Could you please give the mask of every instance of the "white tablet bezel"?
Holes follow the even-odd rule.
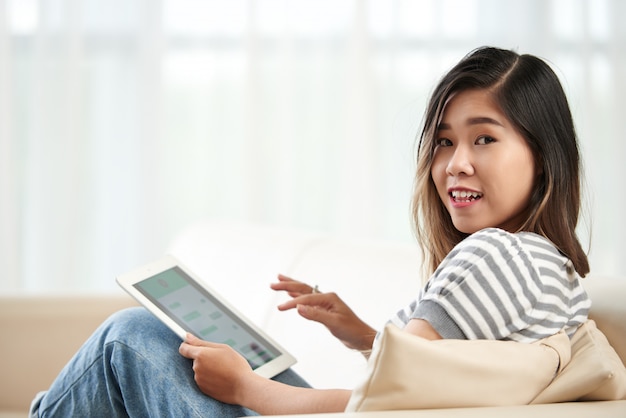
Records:
[[[174,256],[168,255],[160,259],[121,275],[116,278],[117,283],[128,293],[159,319],[183,340],[187,332],[191,332],[180,325],[156,304],[137,289],[136,284],[170,269],[177,268],[187,275],[190,281],[194,282],[195,286],[208,297],[214,299],[224,306],[224,309],[228,311],[250,330],[255,338],[260,338],[279,353],[277,357],[253,370],[259,375],[270,378],[292,366],[297,360],[281,346],[218,294],[183,265]]]

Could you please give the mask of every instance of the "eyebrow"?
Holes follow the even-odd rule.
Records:
[[[492,118],[488,117],[474,117],[466,120],[466,125],[471,125],[490,124],[498,126],[503,127],[504,125],[498,121]],[[441,122],[437,127],[437,130],[446,130],[451,129],[450,124]]]

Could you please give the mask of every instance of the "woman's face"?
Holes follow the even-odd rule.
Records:
[[[496,227],[512,232],[518,229],[524,221],[535,179],[535,165],[533,155],[526,141],[515,129],[496,104],[490,94],[482,90],[468,90],[455,94],[448,102],[437,130],[431,174],[439,196],[449,213],[455,227],[461,232],[470,234],[488,227]]]

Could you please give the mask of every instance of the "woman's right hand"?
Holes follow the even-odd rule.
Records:
[[[283,275],[278,275],[278,282],[271,284],[271,288],[277,291],[285,291],[292,299],[278,306],[279,310],[284,311],[296,308],[298,313],[305,318],[323,324],[337,338],[349,348],[365,352],[371,350],[376,333],[374,329],[361,320],[335,293],[321,293],[315,288],[305,283],[295,280]]]

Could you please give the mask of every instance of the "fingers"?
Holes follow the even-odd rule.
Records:
[[[183,342],[179,347],[179,353],[184,357],[190,359],[196,359],[200,354],[203,348],[204,347],[196,346],[192,345],[186,342]]]
[[[185,339],[184,341],[189,344],[194,345],[201,345],[202,340],[190,333],[186,333]]]
[[[307,284],[290,278],[286,276],[279,274],[278,279],[279,281],[270,285],[273,290],[282,291],[286,291],[290,296],[294,298],[303,295],[310,294],[314,292],[314,288]]]
[[[321,309],[317,306],[298,304],[296,308],[299,315],[306,319],[328,325],[329,320],[334,314],[324,309]]]
[[[295,282],[295,280],[287,276],[282,274],[278,274],[278,277],[279,281],[290,282]]]
[[[284,311],[295,308],[299,305],[303,304],[306,305],[314,304],[314,300],[312,300],[310,296],[316,296],[318,295],[306,294],[308,295],[303,295],[295,297],[277,306],[278,310]]]
[[[284,311],[295,308],[301,305],[303,306],[316,307],[327,309],[331,309],[336,303],[337,298],[335,293],[311,293],[295,297],[277,306],[280,311]]]
[[[189,333],[186,333],[185,342],[191,345],[198,346],[212,347],[214,348],[220,345],[219,343],[212,342],[200,339],[191,333],[187,332]]]
[[[185,357],[191,359],[196,359],[202,351],[208,348],[217,348],[221,346],[221,344],[211,342],[202,340],[190,333],[187,333],[185,339],[181,344],[179,348],[179,353]]]

